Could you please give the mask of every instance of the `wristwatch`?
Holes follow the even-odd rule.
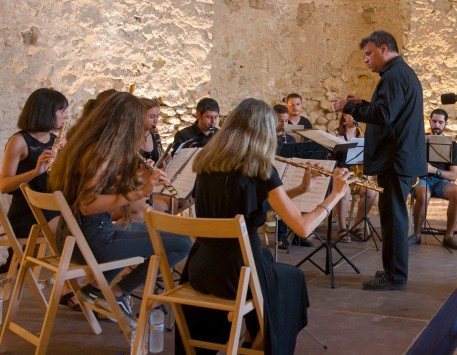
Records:
[[[434,175],[438,177],[441,177],[442,173],[442,170],[438,169],[437,168]]]

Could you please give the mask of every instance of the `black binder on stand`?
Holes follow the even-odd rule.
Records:
[[[426,147],[427,163],[433,162],[438,163],[443,163],[450,164],[452,161],[452,151],[453,145],[452,138],[448,136],[440,135],[427,135],[426,138]],[[425,206],[424,223],[421,229],[421,234],[430,234],[440,243],[452,254],[452,251],[439,240],[436,235],[439,234],[445,234],[445,231],[435,230],[437,229],[432,229],[430,224],[427,219],[427,214],[428,204],[426,200]],[[426,182],[426,194],[428,194],[428,185]],[[426,175],[425,179],[428,180],[428,175]]]

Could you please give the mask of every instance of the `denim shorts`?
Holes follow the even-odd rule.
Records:
[[[415,197],[415,189],[421,186],[425,187],[427,183],[427,187],[428,191],[431,191],[431,195],[434,197],[443,198],[444,200],[444,192],[446,187],[450,184],[452,184],[452,181],[451,181],[441,178],[433,176],[430,176],[426,178],[428,179],[422,178],[420,178],[419,183],[411,192],[412,196]]]

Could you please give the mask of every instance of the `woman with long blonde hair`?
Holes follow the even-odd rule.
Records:
[[[300,185],[286,192],[273,165],[276,149],[276,117],[272,108],[263,101],[250,98],[243,101],[229,115],[221,129],[195,158],[193,168],[197,175],[194,194],[197,216],[211,218],[232,218],[237,214],[244,214],[264,299],[265,328],[264,349],[266,354],[294,354],[296,334],[307,324],[307,311],[308,303],[305,279],[302,271],[294,266],[273,262],[271,253],[261,245],[256,229],[265,222],[268,203],[293,231],[301,236],[306,237],[318,226],[345,193],[351,174],[345,169],[335,172],[332,193],[310,213],[302,214],[290,199],[310,189],[312,177],[307,168]],[[182,277],[183,281],[189,280],[194,288],[201,292],[231,298],[235,297],[242,261],[238,244],[231,240],[206,241],[197,239],[188,258]],[[226,314],[211,311],[203,317],[201,309],[186,306],[185,313],[192,336],[203,340],[224,342],[228,339],[229,325]],[[259,328],[256,316],[251,313],[246,319],[249,334],[253,340]],[[180,354],[180,342],[176,341],[176,352]]]
[[[142,166],[138,167],[136,154],[141,145],[144,119],[146,112],[145,107],[138,98],[128,92],[119,92],[112,95],[95,108],[76,130],[60,153],[50,175],[50,183],[52,190],[61,190],[69,204],[88,243],[98,262],[106,262],[136,256],[150,257],[154,253],[145,224],[135,223],[127,224],[130,220],[130,207],[133,202],[150,196],[154,186],[167,181],[163,172],[158,170],[151,174]],[[147,271],[148,261],[137,267],[120,281],[111,287],[121,307],[129,319],[133,320],[130,306],[129,293],[145,282]],[[190,239],[163,234],[163,239],[165,248],[172,264],[177,263],[187,255],[191,245]],[[88,284],[81,289],[84,297],[90,302],[100,295],[95,285]],[[57,230],[57,246],[63,248],[64,239],[68,234],[66,225],[61,221]],[[126,226],[111,223],[111,211],[120,208],[123,212],[123,219],[127,222]],[[108,282],[112,281],[119,271],[114,270],[105,273]],[[137,180],[142,180],[142,189],[135,189]],[[99,298],[100,303],[103,307],[103,299]],[[81,262],[81,256],[74,255]]]

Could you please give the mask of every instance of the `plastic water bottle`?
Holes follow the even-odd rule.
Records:
[[[154,353],[159,353],[163,351],[164,339],[164,314],[161,306],[153,309],[150,314],[149,325],[149,352]]]

